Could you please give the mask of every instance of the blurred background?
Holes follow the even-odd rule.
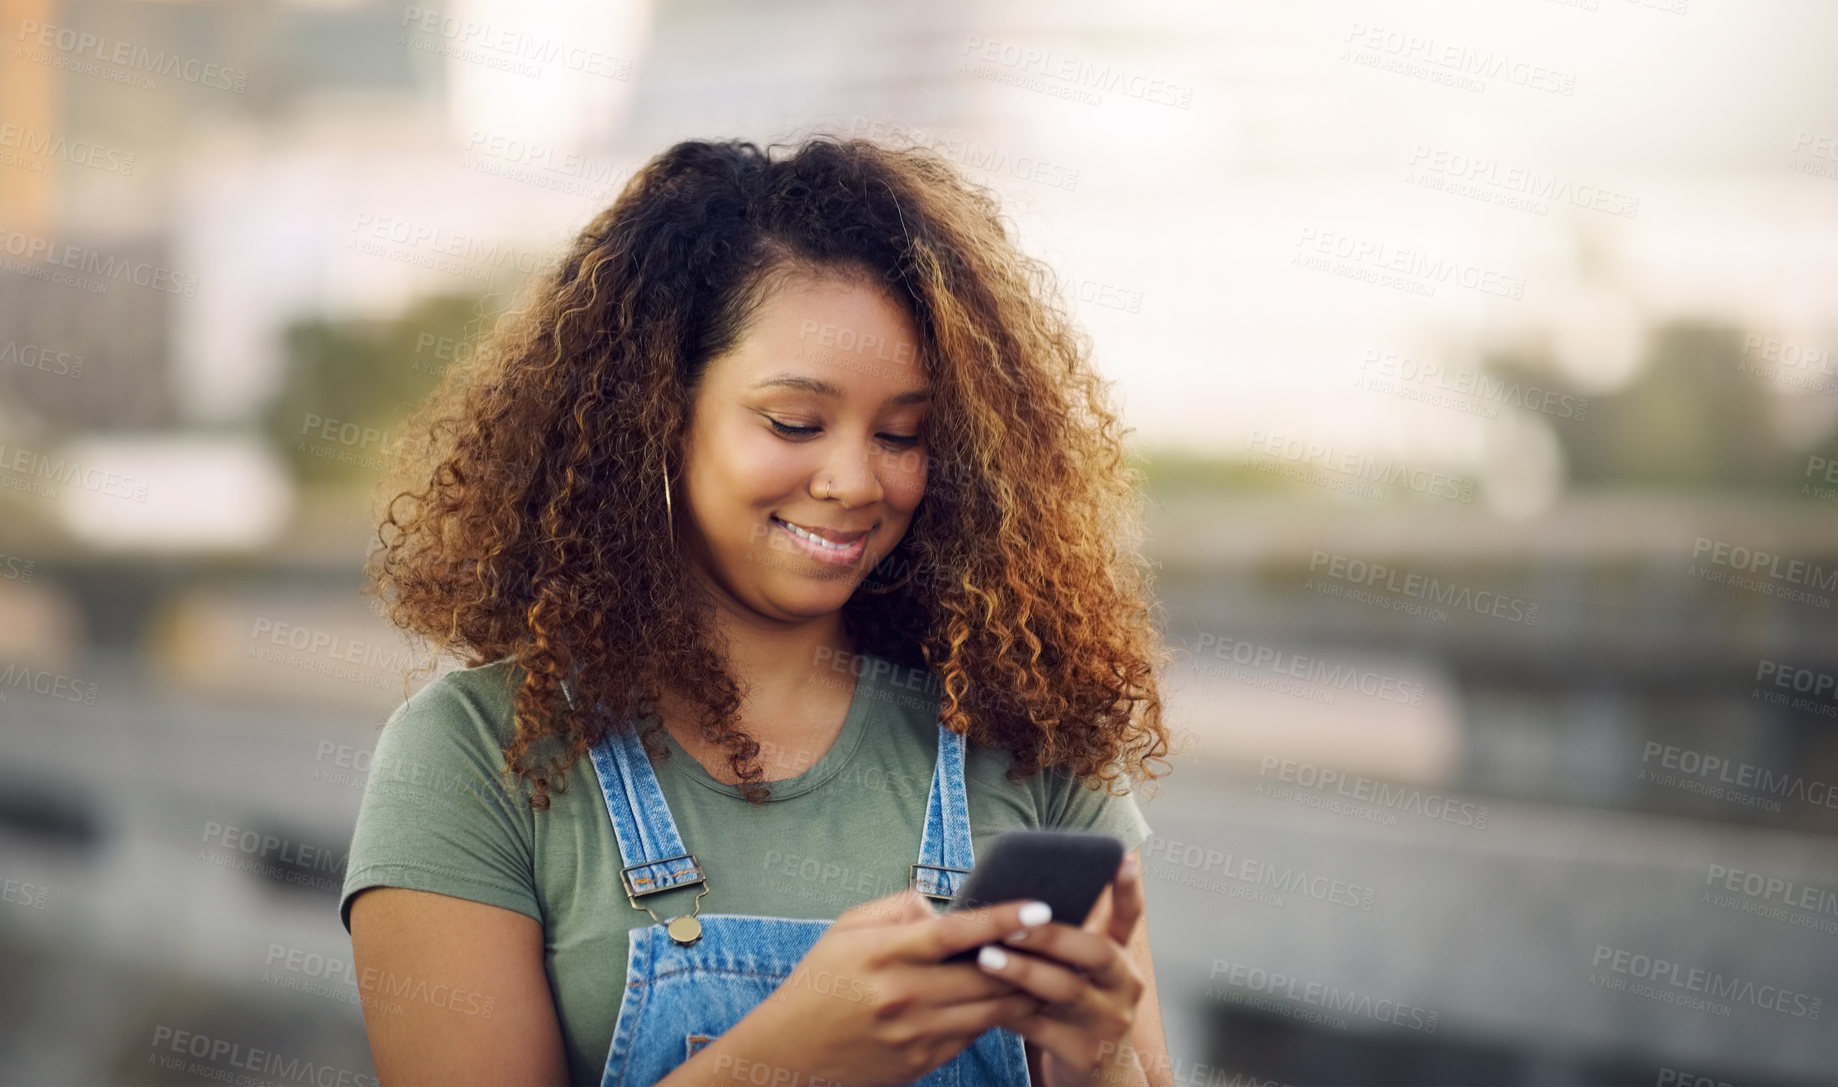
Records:
[[[1115,391],[1149,495],[1148,546],[1174,663],[1163,684],[1180,751],[1144,808],[1152,938],[1174,1081],[1184,1084],[1804,1084],[1838,1080],[1838,680],[1838,67],[1838,7],[1820,0],[1501,0],[1494,2],[817,3],[250,0],[242,3],[0,1],[0,964],[0,1075],[6,1082],[176,1084],[248,1075],[253,1050],[279,1055],[290,1083],[364,1082],[372,1068],[336,898],[371,748],[423,652],[382,623],[357,593],[375,489],[406,411],[642,162],[683,137],[793,140],[818,131],[930,146],[998,195],[1026,250],[1050,264]]]

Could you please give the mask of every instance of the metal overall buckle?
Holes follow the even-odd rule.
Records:
[[[909,885],[927,898],[946,903],[950,902],[956,896],[952,894],[936,894],[921,887],[919,882],[918,869],[922,867],[942,872],[953,872],[966,875],[970,870],[946,866],[918,863],[914,863],[909,866]]]
[[[664,925],[670,938],[680,946],[691,946],[701,938],[702,927],[697,919],[701,898],[709,892],[706,877],[699,874],[697,879],[665,887],[637,888],[630,873],[636,868],[653,866],[677,859],[689,858],[697,873],[701,872],[700,866],[691,852],[627,866],[621,869],[621,877],[630,903],[634,908],[643,909],[660,925]],[[696,897],[691,914],[675,917],[666,923],[647,906],[639,904],[635,899],[640,896],[691,885],[696,882],[703,883],[703,889]]]

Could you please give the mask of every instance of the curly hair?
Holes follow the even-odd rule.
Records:
[[[735,345],[773,286],[791,275],[837,276],[875,286],[912,317],[935,402],[927,433],[933,470],[905,538],[867,578],[891,590],[854,592],[841,619],[859,651],[936,674],[943,725],[1015,756],[1010,781],[1056,766],[1088,783],[1156,777],[1143,764],[1169,753],[1156,676],[1167,654],[1151,621],[1150,578],[1140,558],[1140,500],[1103,382],[1089,366],[1089,338],[1067,320],[1053,273],[1016,249],[991,193],[967,183],[930,149],[816,135],[774,160],[783,143],[682,141],[646,163],[494,325],[470,358],[455,364],[408,424],[419,452],[384,489],[364,586],[390,621],[475,666],[513,656],[522,677],[514,696],[516,732],[502,771],[532,784],[531,806],[543,811],[569,768],[607,733],[654,713],[665,681],[701,708],[703,736],[725,750],[747,801],[765,799],[758,743],[735,723],[743,699],[666,519],[666,465],[683,463],[680,446],[705,367]],[[531,748],[546,736],[559,740],[561,754],[541,764]]]

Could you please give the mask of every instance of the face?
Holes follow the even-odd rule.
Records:
[[[797,278],[772,291],[734,349],[710,362],[695,398],[675,500],[680,544],[695,570],[730,609],[778,623],[800,623],[838,611],[865,577],[901,540],[924,493],[928,458],[924,434],[929,401],[928,381],[917,355],[918,337],[909,316],[874,289],[833,278]]]

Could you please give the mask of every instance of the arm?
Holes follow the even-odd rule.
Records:
[[[388,1087],[465,1082],[529,1085],[566,1085],[569,1074],[560,1029],[543,962],[544,934],[538,921],[515,911],[440,894],[393,887],[376,887],[360,893],[351,902],[350,925],[365,1022],[379,1083]]]

